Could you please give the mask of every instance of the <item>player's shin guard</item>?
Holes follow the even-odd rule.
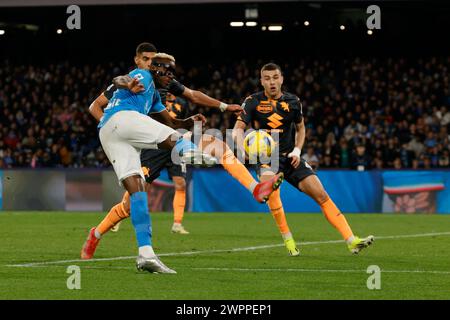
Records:
[[[236,158],[231,150],[226,150],[221,160],[221,163],[225,170],[242,185],[246,188],[252,193],[257,184],[256,180],[252,176],[243,164]]]
[[[320,206],[323,213],[327,219],[341,234],[345,241],[349,239],[349,238],[353,237],[353,233],[344,215],[340,211],[331,199],[331,198],[327,197],[329,198],[320,205]]]
[[[135,230],[138,245],[141,251],[142,247],[151,247],[152,243],[152,236],[151,219],[148,211],[147,194],[146,192],[137,192],[132,194],[130,198],[131,210],[131,220]]]

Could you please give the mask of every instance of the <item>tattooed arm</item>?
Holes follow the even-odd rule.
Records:
[[[144,86],[140,83],[138,79],[133,78],[128,75],[124,75],[122,76],[118,76],[113,79],[113,83],[117,88],[122,89],[127,89],[133,92],[134,93],[138,93],[144,90]]]

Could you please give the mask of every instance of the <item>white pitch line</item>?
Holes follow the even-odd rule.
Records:
[[[267,245],[247,247],[224,249],[205,250],[199,251],[176,252],[170,253],[164,253],[158,254],[159,257],[166,256],[177,256],[186,255],[205,254],[216,253],[231,252],[248,251],[264,249],[284,246],[284,244],[274,244],[272,245]],[[122,260],[135,259],[137,256],[120,256],[122,257],[101,258],[97,258],[86,260],[81,259],[65,260],[54,261],[40,262],[22,264],[6,265],[8,267],[31,267],[43,265],[60,264],[64,263],[81,262],[111,261]],[[341,240],[332,240],[330,241],[304,242],[301,244],[304,245],[320,244],[333,243],[337,243],[344,242]]]
[[[367,270],[363,269],[360,270],[356,269],[310,269],[288,268],[236,268],[214,267],[177,267],[178,270],[182,269],[205,271],[216,271],[249,272],[296,272],[339,273],[367,273]],[[385,270],[381,269],[381,273],[416,273],[439,274],[443,274],[445,275],[450,274],[450,271],[426,270]],[[132,270],[133,268],[129,266],[128,267],[120,266],[84,266],[83,269],[90,269],[113,270],[121,269],[122,270]],[[43,265],[33,266],[34,267],[47,267]],[[59,265],[52,265],[55,267],[66,267]]]
[[[188,255],[205,254],[229,252],[233,252],[248,251],[280,247],[284,246],[284,244],[273,244],[271,245],[267,245],[246,247],[226,249],[207,250],[166,253],[157,254],[161,257],[166,256],[177,256]],[[5,265],[8,267],[32,267],[36,266],[58,264],[78,262],[88,262],[109,261],[124,260],[135,259],[137,256],[122,256],[120,257],[102,258],[98,258],[86,260],[80,259],[38,262],[35,262],[20,264]],[[392,239],[411,238],[450,235],[450,232],[438,232],[436,233],[430,233],[416,234],[404,235],[382,236],[376,236],[374,240]],[[344,241],[342,240],[329,240],[326,241],[301,242],[296,244],[303,246],[310,245],[341,243]]]
[[[279,268],[235,268],[213,267],[177,267],[177,270],[187,270],[210,271],[218,271],[245,272],[300,272],[323,273],[367,273],[367,270],[363,269],[360,270],[356,269],[307,269],[285,268],[287,269]],[[385,270],[381,269],[381,273],[409,273],[432,274],[437,274],[450,275],[450,271],[424,270]],[[125,267],[123,266],[84,266],[83,269],[111,270],[133,270],[132,266]],[[36,268],[43,267],[50,267],[48,266],[41,265],[37,266],[32,266]],[[67,267],[60,265],[52,265],[52,267]]]

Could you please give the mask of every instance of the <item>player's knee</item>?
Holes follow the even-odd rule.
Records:
[[[180,177],[173,177],[174,182],[175,190],[180,191],[185,191],[186,189],[186,182],[184,178]]]
[[[315,201],[320,205],[327,201],[329,198],[329,197],[325,190],[321,190],[315,193],[314,198]]]
[[[171,150],[172,149],[175,147],[177,141],[179,140],[180,136],[178,133],[174,133],[160,143],[158,144],[158,148],[161,149]]]

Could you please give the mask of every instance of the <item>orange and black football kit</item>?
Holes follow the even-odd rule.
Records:
[[[258,92],[246,98],[242,106],[246,112],[238,116],[238,120],[250,125],[257,130],[265,130],[269,133],[278,132],[278,139],[276,148],[276,152],[279,156],[279,165],[278,172],[283,172],[286,180],[295,187],[298,188],[299,182],[311,175],[316,174],[311,167],[305,160],[301,158],[299,166],[295,169],[291,164],[292,159],[286,156],[295,148],[296,134],[296,125],[303,121],[302,106],[299,98],[292,94],[284,92],[279,99],[272,99],[267,97],[264,92]],[[258,164],[258,175],[271,166],[267,164]]]

